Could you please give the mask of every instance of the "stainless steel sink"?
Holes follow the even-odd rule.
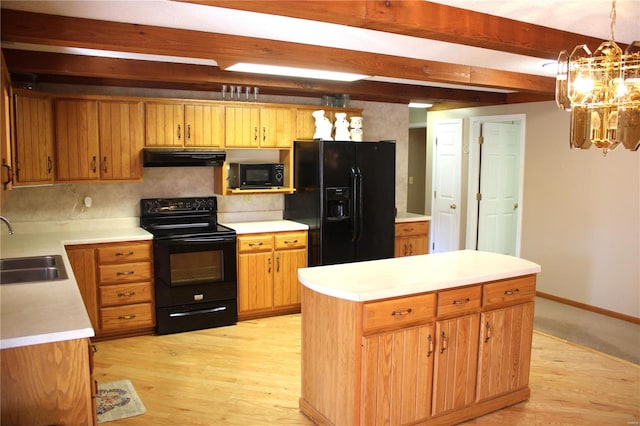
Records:
[[[46,255],[44,256],[14,258],[0,259],[0,284],[10,284],[62,280],[67,279],[68,277],[61,255]]]

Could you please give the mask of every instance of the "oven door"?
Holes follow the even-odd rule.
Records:
[[[231,299],[235,300],[237,295],[236,272],[236,237],[211,237],[189,237],[173,240],[154,240],[154,263],[156,299],[156,307],[163,307]]]

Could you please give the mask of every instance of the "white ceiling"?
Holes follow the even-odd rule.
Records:
[[[1,7],[13,9],[74,17],[177,28],[270,39],[422,59],[462,64],[539,75],[554,75],[555,67],[541,67],[555,58],[542,59],[472,47],[320,22],[163,0],[81,1],[3,1]],[[611,2],[607,0],[534,0],[458,0],[435,0],[440,3],[586,35],[606,39],[611,37],[610,21]],[[640,0],[617,0],[616,11],[615,40],[625,43],[640,39]],[[72,49],[2,44],[8,48],[22,48],[73,53],[90,53]],[[102,51],[99,55],[157,60],[157,56],[145,56]],[[198,59],[164,57],[166,61],[215,64],[215,62]],[[373,76],[372,80],[391,81]],[[425,82],[411,82],[415,84],[433,85]],[[589,46],[593,51],[598,46]],[[456,87],[439,84],[437,86]]]

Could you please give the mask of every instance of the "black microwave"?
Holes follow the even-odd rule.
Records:
[[[260,189],[278,187],[284,186],[284,164],[280,163],[229,163],[228,168],[227,179],[229,188],[246,189]]]

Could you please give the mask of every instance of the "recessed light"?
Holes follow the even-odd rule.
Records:
[[[350,82],[363,79],[369,77],[368,75],[311,69],[269,65],[249,63],[237,63],[226,68],[227,71],[236,71],[263,74],[294,77],[320,79],[340,81]]]
[[[429,103],[411,102],[408,104],[409,108],[429,108],[433,106],[433,104]]]

